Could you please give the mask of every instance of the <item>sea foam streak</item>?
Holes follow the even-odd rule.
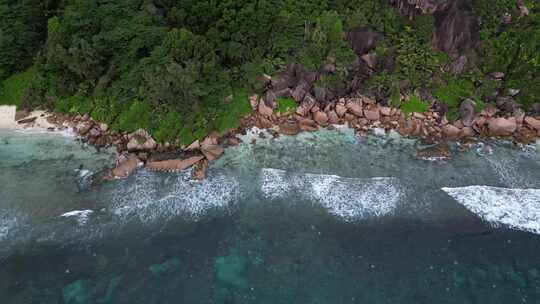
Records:
[[[219,174],[215,174],[202,181],[196,181],[191,178],[191,170],[187,170],[177,174],[172,174],[164,180],[159,177],[160,173],[155,173],[143,171],[134,176],[134,182],[124,181],[116,187],[113,197],[113,214],[123,219],[135,217],[146,223],[150,223],[158,219],[165,219],[180,215],[195,217],[201,216],[210,209],[225,207],[239,198],[239,182],[233,178]]]
[[[81,225],[85,224],[88,220],[89,216],[94,212],[91,210],[75,210],[73,211],[72,211],[62,214],[61,217],[68,218],[76,218],[78,223]]]
[[[514,189],[483,186],[467,186],[469,187],[451,188],[441,188],[443,190],[472,212],[481,217],[482,219],[495,225],[504,225],[511,228],[540,234],[540,189]]]
[[[298,174],[276,169],[263,169],[261,179],[261,189],[264,196],[271,199],[282,198],[292,195],[299,195],[304,198],[321,205],[331,213],[348,221],[373,216],[381,216],[392,213],[396,208],[402,195],[402,190],[398,179],[390,177],[372,178],[345,178],[333,175],[305,174]]]

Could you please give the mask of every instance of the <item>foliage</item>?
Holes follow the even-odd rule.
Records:
[[[0,105],[15,105],[19,106],[27,89],[28,89],[35,74],[35,69],[31,68],[25,71],[11,76],[0,83]]]
[[[121,112],[118,118],[112,126],[115,129],[130,132],[136,131],[138,129],[143,128],[141,129],[151,130],[151,118],[152,110],[149,105],[138,100],[134,100],[128,108]]]
[[[278,98],[277,101],[278,106],[277,111],[280,113],[288,113],[296,111],[298,105],[294,99],[290,98]]]
[[[399,38],[397,46],[397,53],[396,62],[401,78],[408,80],[410,84],[414,87],[424,86],[429,85],[432,78],[438,71],[439,68],[446,60],[445,56],[441,53],[436,51],[429,45],[422,41],[422,39],[413,34],[413,29],[409,27],[406,27],[404,32]]]
[[[516,88],[521,90],[518,100],[524,105],[528,106],[535,102],[540,94],[540,52],[540,13],[536,12],[525,18],[518,20],[514,25],[498,35],[484,41],[482,49],[483,67],[485,73],[500,71],[505,73],[505,88]]]
[[[419,113],[423,113],[429,110],[430,106],[430,104],[429,103],[422,100],[416,95],[412,94],[414,95],[411,95],[409,101],[405,102],[401,104],[401,109],[404,113],[409,114],[415,112]]]
[[[453,79],[446,84],[439,87],[434,91],[434,96],[444,103],[450,108],[458,108],[463,100],[467,98],[475,98],[475,88],[473,83],[465,79]]]

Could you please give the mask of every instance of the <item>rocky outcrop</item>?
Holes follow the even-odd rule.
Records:
[[[461,118],[463,125],[467,127],[471,127],[474,121],[476,111],[475,106],[476,108],[476,104],[473,100],[469,99],[465,99],[461,104],[459,110]]]
[[[446,10],[449,4],[449,0],[390,0],[391,3],[395,5],[398,9],[401,15],[405,16],[413,20],[417,15],[422,14],[432,14],[437,12]]]
[[[489,134],[492,136],[511,136],[517,129],[517,124],[515,118],[505,118],[499,117],[501,118],[491,118],[488,120]]]
[[[128,135],[128,140],[127,147],[128,151],[147,151],[155,149],[157,147],[157,143],[146,130],[140,129]]]
[[[204,159],[204,156],[194,156],[187,159],[176,159],[160,161],[150,161],[146,163],[145,168],[151,171],[172,172],[176,172],[184,170],[192,166],[198,162]]]
[[[436,28],[433,39],[433,43],[435,47],[451,56],[451,57],[456,58],[470,50],[474,50],[479,41],[479,28],[478,19],[472,11],[469,1],[459,0],[454,0],[449,9],[435,15]]]
[[[375,48],[377,43],[383,36],[382,34],[378,33],[371,29],[367,27],[356,27],[349,30],[346,34],[346,39],[349,43],[355,53],[359,56],[366,54],[371,50]]]
[[[109,178],[125,178],[131,175],[138,168],[140,161],[135,155],[131,154],[126,157],[120,157],[117,165],[110,173]]]

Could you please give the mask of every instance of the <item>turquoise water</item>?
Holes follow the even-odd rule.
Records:
[[[415,156],[419,143],[393,136],[357,138],[350,130],[324,131],[294,137],[262,138],[254,134],[257,144],[246,144],[227,150],[225,156],[211,166],[208,181],[192,182],[188,172],[169,174],[140,171],[130,178],[109,183],[99,182],[103,167],[113,162],[113,154],[81,145],[70,137],[48,134],[24,134],[0,131],[0,303],[540,303],[540,239],[537,228],[539,222],[540,156],[537,146],[517,146],[507,143],[489,143],[458,153],[459,147],[453,147],[454,160],[446,162],[419,160]]]

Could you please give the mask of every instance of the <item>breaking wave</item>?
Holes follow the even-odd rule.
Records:
[[[177,174],[170,174],[163,180],[163,174],[143,171],[135,175],[132,180],[122,181],[113,191],[112,214],[122,219],[137,218],[146,223],[152,222],[158,219],[166,219],[181,215],[197,218],[203,215],[209,210],[217,208],[224,208],[239,199],[239,183],[234,178],[220,174],[213,174],[203,181],[196,181],[191,178],[191,169]]]
[[[266,168],[262,170],[261,189],[264,196],[269,199],[284,198],[293,195],[298,195],[322,206],[327,209],[330,213],[347,221],[369,217],[387,215],[392,213],[397,207],[403,193],[399,180],[391,177],[367,178],[346,178],[333,175],[303,174],[290,173],[282,170]]]
[[[448,194],[461,204],[484,220],[496,226],[503,225],[510,228],[540,234],[540,189],[514,189],[484,186],[467,186],[469,187],[451,188],[441,188]]]

